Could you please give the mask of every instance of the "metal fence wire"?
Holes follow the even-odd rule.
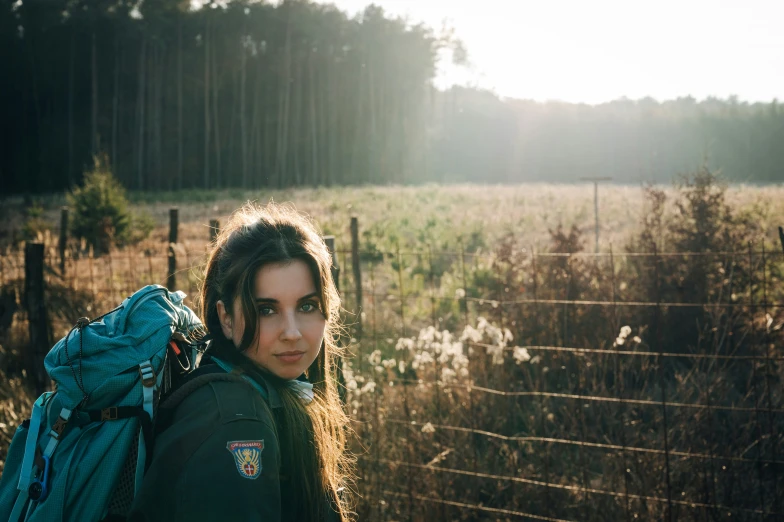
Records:
[[[759,246],[724,252],[553,254],[526,249],[508,254],[455,251],[364,251],[356,247],[337,250],[348,354],[343,363],[347,406],[352,416],[358,476],[358,515],[360,520],[546,520],[550,521],[661,520],[784,520],[782,366],[782,255]],[[64,329],[71,314],[96,315],[146,283],[166,283],[168,255],[138,247],[102,256],[69,257],[62,277],[55,249],[47,249],[47,286],[52,295],[50,312]],[[197,293],[204,252],[183,252],[178,253],[177,286],[192,297]],[[7,251],[0,259],[0,287],[24,278],[23,257]]]

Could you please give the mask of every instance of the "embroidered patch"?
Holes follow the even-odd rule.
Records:
[[[231,441],[227,443],[227,449],[232,453],[238,471],[243,478],[251,479],[255,479],[259,477],[262,469],[261,458],[261,454],[264,447],[264,440],[258,441]]]

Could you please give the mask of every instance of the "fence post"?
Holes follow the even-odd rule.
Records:
[[[666,518],[669,522],[673,522],[673,509],[671,479],[669,437],[668,430],[669,428],[667,410],[666,387],[667,383],[665,377],[664,368],[665,360],[663,356],[664,349],[662,339],[661,324],[662,320],[660,278],[659,268],[660,260],[655,242],[653,246],[654,266],[654,282],[655,304],[654,315],[652,323],[651,334],[652,338],[656,344],[658,370],[662,413],[663,441],[665,456],[666,488],[667,495]]]
[[[324,240],[332,259],[331,271],[334,282],[337,290],[340,291],[339,285],[339,281],[340,269],[337,255],[335,251],[335,236],[324,236]]]
[[[61,207],[60,232],[59,237],[60,270],[61,277],[65,277],[65,255],[67,243],[68,221],[69,208],[64,206],[65,207]]]
[[[178,208],[170,208],[170,215],[169,247],[168,252],[168,270],[166,286],[171,291],[176,290],[176,257],[175,246],[178,241]]]
[[[784,251],[784,227],[780,226],[778,228],[780,241],[781,243],[782,248]]]
[[[331,273],[337,290],[340,291],[339,284],[339,280],[340,268],[338,262],[338,258],[335,249],[335,236],[324,236],[324,240],[330,255],[332,261],[331,266]],[[346,398],[346,389],[342,366],[342,358],[337,356],[335,362],[338,385],[338,390],[341,402],[345,404]]]
[[[44,368],[44,359],[51,343],[44,298],[44,247],[43,243],[27,243],[25,249],[25,303],[28,316],[28,323],[30,342],[30,350],[25,358],[26,362],[28,378],[32,380],[36,396],[44,392],[47,384],[47,380]]]
[[[220,224],[219,220],[215,219],[211,219],[209,222],[209,232],[210,244],[214,244],[220,232]]]
[[[351,222],[350,226],[351,234],[351,249],[353,274],[355,283],[356,303],[356,307],[355,311],[356,315],[357,327],[356,333],[357,339],[363,339],[363,334],[362,318],[363,306],[362,285],[359,249],[358,226],[358,217],[351,217]]]

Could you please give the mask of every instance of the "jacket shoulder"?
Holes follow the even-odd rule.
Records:
[[[191,388],[181,390],[182,396],[176,405],[170,401],[162,407],[174,407],[173,418],[174,423],[186,418],[196,415],[200,417],[209,417],[211,423],[217,423],[222,424],[239,420],[255,420],[273,426],[273,419],[271,411],[264,396],[241,376],[226,373],[205,375],[187,383],[183,388]]]

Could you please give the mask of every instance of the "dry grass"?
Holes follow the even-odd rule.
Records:
[[[98,316],[142,284],[165,282],[169,207],[179,206],[178,287],[195,296],[201,258],[208,246],[208,220],[225,218],[246,200],[292,201],[320,224],[325,234],[336,235],[347,323],[357,323],[350,261],[349,217],[359,216],[364,291],[363,336],[351,345],[355,355],[348,370],[349,402],[362,445],[359,511],[363,520],[519,520],[522,512],[571,520],[659,520],[666,515],[665,459],[661,455],[665,432],[669,443],[674,519],[714,520],[726,518],[720,506],[730,507],[733,520],[774,520],[752,512],[761,492],[766,509],[774,509],[774,495],[784,496],[780,470],[759,462],[784,453],[778,430],[783,415],[767,420],[765,410],[781,407],[782,365],[762,362],[752,368],[732,361],[715,365],[699,360],[667,364],[667,401],[760,409],[756,418],[744,414],[668,407],[669,425],[664,431],[658,360],[593,353],[536,351],[532,346],[548,345],[611,350],[620,325],[640,318],[629,310],[593,312],[589,308],[500,306],[489,285],[499,278],[496,248],[509,233],[539,252],[547,249],[553,227],[578,223],[589,252],[593,245],[593,186],[532,184],[515,186],[375,187],[191,195],[192,202],[177,201],[177,195],[134,195],[134,210],[149,212],[158,224],[150,240],[99,259],[71,253],[64,279],[54,269],[47,274],[55,335],[62,335],[78,315]],[[427,367],[411,368],[417,350],[395,350],[399,342],[430,326],[458,337],[482,315],[492,327],[511,328],[515,336],[501,348],[501,364],[492,364],[499,345],[489,338],[467,350],[466,374],[450,381],[442,372],[453,360],[433,362]],[[620,251],[646,211],[640,186],[601,186],[601,249]],[[726,192],[730,205],[750,214],[771,245],[778,245],[777,225],[784,225],[784,187],[733,186]],[[7,431],[29,412],[30,399],[19,377],[4,379],[0,395],[0,427]],[[6,245],[0,261],[0,286],[22,287],[22,252]],[[9,331],[0,334],[6,367],[18,369],[13,360],[27,339],[22,313]],[[543,263],[538,298],[564,296],[565,269]],[[3,207],[0,241],[21,226],[20,201],[12,200]],[[588,274],[582,299],[608,299],[607,281]],[[512,395],[507,392],[530,392],[651,401],[650,406],[546,395]],[[636,281],[627,277],[618,283],[618,299],[633,298]],[[499,300],[530,299],[531,285],[516,286]],[[521,364],[513,358],[513,343],[529,347],[528,360]],[[45,218],[56,221],[60,200],[45,201]],[[756,330],[765,330],[765,315],[757,309]],[[647,336],[644,323],[637,321],[633,335]],[[48,253],[54,267],[57,255],[50,237]],[[642,448],[649,451],[619,451],[617,446]],[[783,320],[780,311],[773,313],[774,325]],[[467,288],[475,300],[463,300]]]

